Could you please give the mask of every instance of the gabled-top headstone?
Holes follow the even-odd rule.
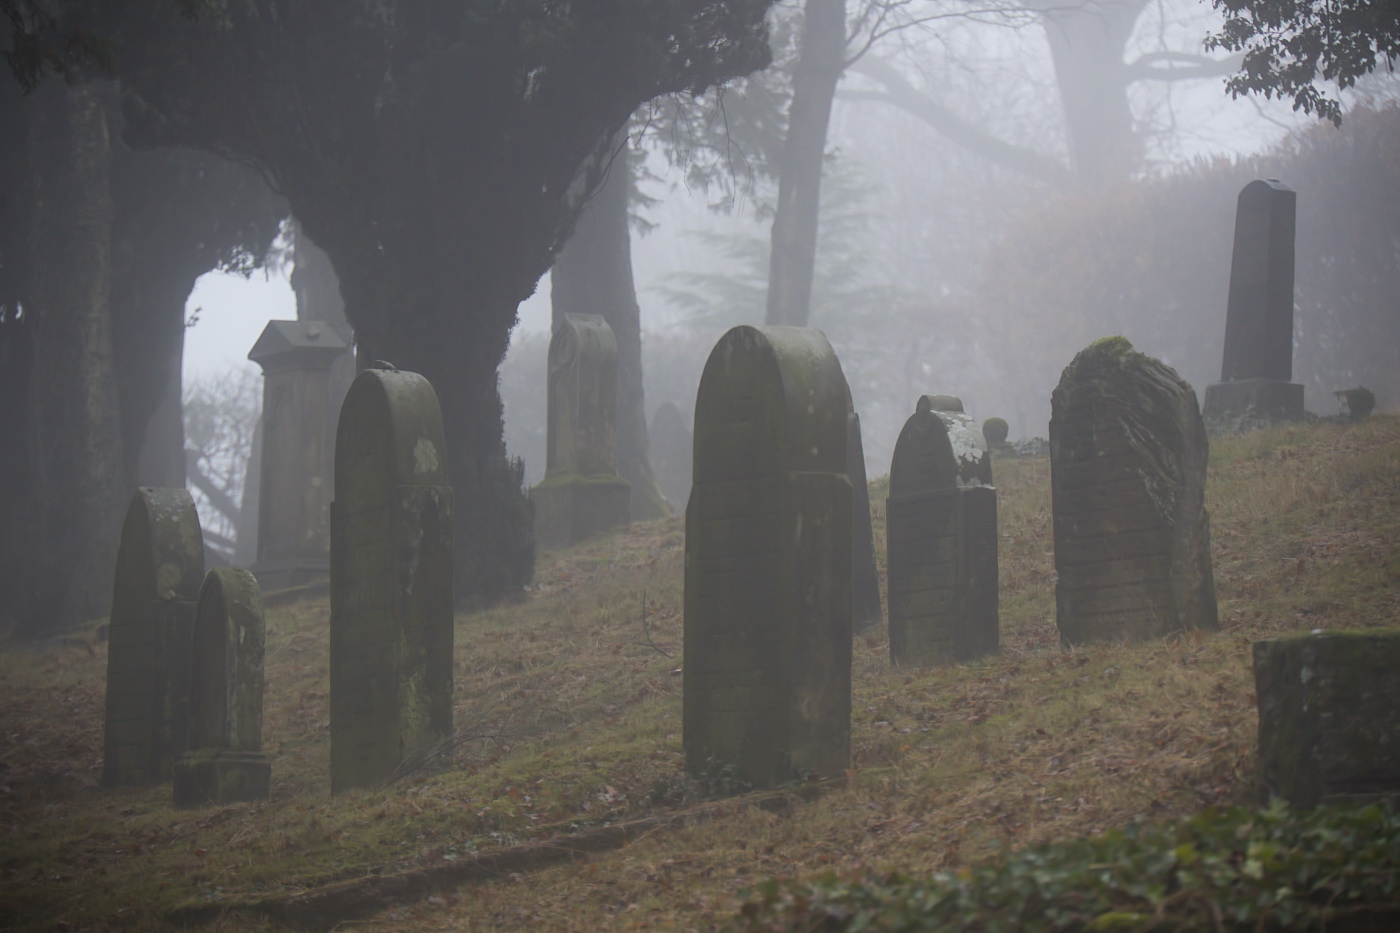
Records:
[[[357,376],[342,407],[336,439],[335,499],[332,505],[330,675],[332,792],[374,785],[392,774],[402,761],[452,733],[453,587],[452,583],[453,521],[442,418],[436,395],[428,381],[416,373],[369,369]]]
[[[891,462],[887,522],[890,654],[893,663],[914,666],[941,666],[996,652],[999,645],[997,541],[997,502],[985,446],[973,442],[959,401],[951,397],[923,396],[902,430]]]
[[[1204,497],[1208,446],[1194,391],[1171,367],[1134,350],[1125,338],[1103,338],[1079,353],[1065,370],[1052,398],[1050,436],[1058,627],[1065,644],[1151,639],[1184,629],[1216,629],[1218,625]]]
[[[553,333],[548,353],[547,428],[546,476],[530,493],[534,502],[536,543],[544,548],[565,547],[592,535],[630,521],[630,486],[616,472],[617,423],[616,338],[601,315],[565,315]]]
[[[217,568],[209,572],[199,594],[192,640],[188,750],[174,763],[174,803],[183,806],[267,799],[271,766],[261,751],[265,627],[260,591],[255,577],[249,571],[233,568]]]
[[[1204,412],[1207,419],[1253,418],[1262,420],[1299,417],[1303,413],[1304,386],[1292,382],[1296,193],[1275,179],[1252,181],[1239,193],[1228,300],[1221,383],[1207,387]]]
[[[768,787],[809,774],[840,775],[849,767],[851,680],[851,485],[846,474],[848,388],[835,354],[822,332],[801,328],[740,326],[723,336],[708,358],[696,401],[694,483],[686,514],[683,738],[688,769],[697,774],[733,766],[740,780]]]
[[[110,622],[105,721],[103,786],[152,784],[168,778],[172,762],[184,750],[187,733],[190,639],[196,601],[203,572],[204,548],[198,515],[189,493],[184,488],[140,488],[135,494],[125,517],[116,565]]]
[[[658,486],[674,512],[683,510],[689,498],[692,476],[693,443],[692,432],[679,408],[675,403],[668,401],[658,407],[648,429],[649,457]]]

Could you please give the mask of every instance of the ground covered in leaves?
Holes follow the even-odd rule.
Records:
[[[749,805],[728,775],[684,775],[680,731],[683,524],[679,518],[642,525],[540,560],[536,584],[522,604],[456,618],[455,744],[423,767],[374,790],[329,796],[327,602],[317,598],[269,608],[264,737],[274,767],[271,801],[199,810],[173,809],[168,787],[104,792],[99,786],[106,652],[96,628],[41,646],[9,646],[0,663],[0,926],[37,929],[168,926],[194,917],[216,929],[278,929],[291,915],[246,908],[375,877],[437,877],[448,867],[641,819],[624,845],[569,859],[519,860],[471,881],[361,899],[353,924],[386,929],[708,929],[745,923],[741,908],[770,879],[897,872],[915,878],[1003,863],[1012,853],[1117,828],[1169,826],[1212,805],[1251,804],[1255,714],[1249,645],[1259,638],[1322,629],[1388,628],[1400,618],[1400,418],[1382,415],[1353,426],[1325,422],[1213,441],[1208,496],[1222,630],[1143,645],[1063,650],[1055,630],[1048,461],[999,461],[1002,652],[985,660],[934,671],[891,668],[882,630],[856,639],[852,770],[845,777],[775,805]],[[883,481],[872,483],[878,554],[883,569]]]

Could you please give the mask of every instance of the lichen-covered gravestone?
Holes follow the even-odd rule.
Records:
[[[617,421],[616,340],[605,320],[598,315],[565,315],[551,338],[548,355],[546,475],[530,492],[535,507],[535,542],[542,548],[566,547],[590,536],[630,521],[630,487],[616,471]]]
[[[848,388],[835,354],[822,332],[803,328],[741,326],[728,331],[712,351],[703,373],[696,402],[694,483],[686,514],[684,629],[683,739],[688,770],[697,774],[733,767],[738,778],[755,786],[770,786],[807,775],[838,776],[850,766],[852,491],[846,472]]]
[[[173,760],[184,750],[187,732],[190,639],[204,561],[204,547],[198,516],[189,493],[184,488],[141,488],[136,491],[125,517],[116,565],[110,622],[105,719],[103,785],[107,786],[152,784],[168,778]]]
[[[1206,388],[1204,416],[1214,424],[1298,418],[1304,413],[1304,386],[1292,382],[1296,193],[1276,180],[1255,180],[1244,187],[1238,197],[1226,322],[1221,382]]]
[[[658,486],[674,512],[683,510],[689,497],[692,479],[693,441],[692,432],[679,408],[675,403],[668,401],[660,405],[654,414],[648,431],[649,457]]]
[[[361,373],[352,384],[341,411],[336,440],[335,499],[332,504],[330,666],[331,791],[374,785],[390,776],[403,761],[451,734],[452,725],[453,583],[452,492],[448,479],[443,424],[437,397],[428,381],[418,374],[371,369]]]
[[[923,396],[900,433],[891,464],[889,497],[886,508],[889,603],[889,638],[892,663],[913,666],[941,666],[997,652],[999,645],[997,500],[985,447],[975,444],[962,419],[950,416],[961,414],[961,402],[949,396]]]
[[[853,624],[856,631],[863,631],[878,625],[883,615],[873,541],[873,527],[859,415],[853,411],[848,414],[847,453],[847,474],[853,489],[852,511],[853,515],[853,586],[852,590]]]
[[[1170,367],[1135,350],[1125,338],[1103,338],[1079,353],[1065,370],[1052,396],[1050,439],[1058,628],[1065,644],[1151,639],[1185,629],[1217,629],[1218,624],[1204,496],[1208,445],[1194,390]]]
[[[179,807],[267,799],[271,766],[261,750],[261,739],[265,629],[260,590],[256,579],[249,571],[233,568],[217,568],[209,572],[200,591],[192,640],[188,750],[175,762],[173,770],[174,801]]]
[[[1280,796],[1294,807],[1310,808],[1319,804],[1353,802],[1378,797],[1400,797],[1400,688],[1400,632],[1330,632],[1256,642],[1252,651],[1259,716],[1258,786],[1263,803]]]

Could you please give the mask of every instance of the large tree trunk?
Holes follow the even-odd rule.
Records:
[[[807,0],[802,47],[793,78],[793,94],[786,137],[780,158],[778,203],[772,230],[766,324],[805,326],[809,319],[817,240],[822,166],[833,98],[845,64],[845,0]]]
[[[606,181],[582,213],[569,240],[557,256],[551,272],[552,320],[556,328],[565,314],[599,314],[609,323],[617,342],[617,470],[631,486],[631,513],[633,520],[646,520],[670,514],[655,480],[649,460],[643,381],[639,306],[636,295],[630,253],[628,209],[635,182],[629,154],[625,149],[626,133],[621,132],[612,140],[616,156]]]
[[[34,532],[33,610],[26,621],[30,631],[57,631],[107,612],[125,490],[123,459],[109,311],[111,228],[110,143],[104,98],[112,88],[91,83],[68,87],[53,83],[39,91],[29,149],[34,198],[30,296],[34,317],[33,417],[31,428],[38,520]]]

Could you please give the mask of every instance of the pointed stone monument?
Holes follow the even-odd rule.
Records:
[[[246,570],[224,567],[209,572],[200,591],[192,641],[188,750],[175,762],[173,772],[174,802],[178,807],[260,800],[268,798],[271,766],[261,750],[265,626],[260,591],[255,577]]]
[[[696,402],[694,484],[686,512],[684,626],[683,742],[688,770],[701,775],[733,767],[738,779],[760,788],[809,776],[839,776],[850,765],[852,489],[846,474],[849,393],[838,359],[822,332],[804,328],[740,326],[722,336],[707,361]]]
[[[185,488],[141,488],[136,491],[125,517],[117,559],[110,621],[105,712],[103,786],[148,785],[168,779],[173,761],[185,749],[188,727],[188,696],[191,635],[204,560],[204,544],[195,505]]]
[[[335,498],[331,508],[330,730],[332,792],[374,785],[391,776],[405,758],[423,751],[452,732],[453,584],[452,490],[449,484],[442,418],[435,391],[425,378],[415,373],[368,369],[354,380],[342,408],[336,437]]]
[[[536,544],[545,549],[564,547],[630,521],[630,488],[616,470],[617,427],[616,394],[617,347],[613,332],[599,315],[565,315],[552,336],[548,353],[547,428],[546,475],[529,493],[534,504]]]

